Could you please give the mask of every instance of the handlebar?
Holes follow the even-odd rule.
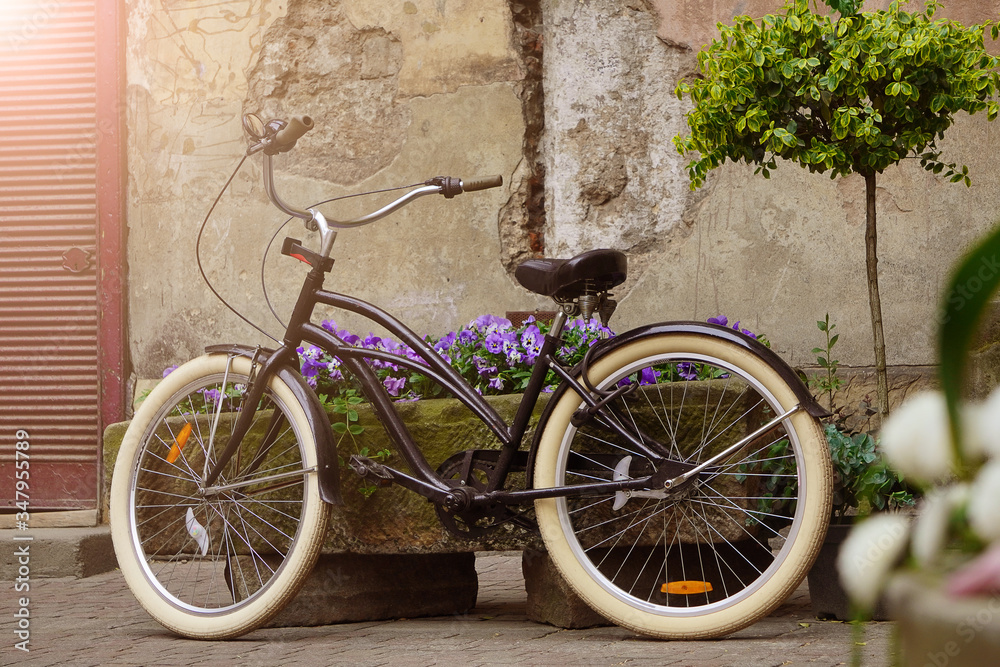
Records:
[[[285,152],[292,149],[295,145],[298,139],[314,127],[314,122],[310,116],[292,117],[286,126],[275,134],[274,141],[277,146],[277,152]]]
[[[500,175],[463,180],[458,178],[441,176],[430,179],[382,208],[354,219],[343,221],[327,220],[319,211],[312,209],[306,211],[290,206],[281,200],[275,189],[273,174],[272,156],[291,150],[302,136],[315,127],[313,119],[309,116],[293,117],[288,121],[273,119],[264,124],[256,115],[248,114],[244,116],[243,125],[251,140],[247,155],[264,152],[264,167],[263,174],[265,189],[270,200],[277,208],[290,215],[304,220],[307,228],[321,233],[324,256],[329,256],[335,235],[331,228],[352,228],[372,223],[392,213],[417,198],[432,194],[440,194],[449,199],[459,194],[498,187],[504,183]]]

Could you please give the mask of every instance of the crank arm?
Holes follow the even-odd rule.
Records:
[[[450,497],[449,493],[432,485],[376,462],[357,456],[352,456],[349,464],[352,470],[362,478],[373,479],[377,481],[393,483],[415,492],[427,498],[436,504],[442,504]]]

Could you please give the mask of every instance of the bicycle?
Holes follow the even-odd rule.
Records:
[[[825,415],[794,372],[769,348],[734,330],[708,323],[674,322],[647,325],[596,343],[576,367],[566,369],[554,356],[569,316],[608,318],[615,304],[608,291],[626,280],[627,260],[621,252],[599,248],[566,260],[536,259],[522,263],[514,275],[527,290],[553,298],[559,308],[545,337],[517,413],[509,424],[423,339],[379,307],[323,288],[337,231],[372,223],[430,193],[450,197],[502,184],[500,177],[468,181],[450,177],[433,178],[372,213],[347,221],[331,221],[316,209],[301,210],[284,203],[274,188],[272,156],[287,151],[313,126],[310,118],[263,122],[249,114],[244,120],[251,142],[246,155],[263,154],[265,192],[275,206],[320,234],[320,250],[312,251],[296,239],[285,239],[281,253],[310,265],[281,342],[275,349],[219,344],[170,373],[142,403],[125,435],[112,478],[110,521],[120,569],[139,602],[159,623],[182,636],[206,639],[233,638],[263,625],[295,594],[316,561],[327,525],[329,507],[342,502],[337,454],[329,417],[300,372],[296,348],[305,341],[323,348],[354,376],[407,466],[406,472],[355,454],[348,465],[356,475],[407,488],[433,501],[447,529],[461,535],[478,534],[508,522],[539,531],[553,562],[571,587],[596,611],[623,627],[658,638],[718,637],[751,624],[779,605],[803,579],[825,537],[832,492],[832,468],[818,418]],[[430,377],[471,410],[500,439],[500,449],[469,449],[433,469],[414,442],[369,364],[373,360],[395,364]],[[411,348],[418,360],[351,345],[309,320],[317,303],[343,309],[372,320]],[[525,449],[530,416],[550,369],[560,379]],[[513,472],[525,472],[524,483],[512,489]]]

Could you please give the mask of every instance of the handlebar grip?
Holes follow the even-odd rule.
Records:
[[[503,179],[501,175],[485,177],[467,180],[462,179],[462,191],[468,192],[481,190],[503,186]]]
[[[279,152],[283,152],[293,148],[298,139],[314,127],[313,119],[309,116],[297,116],[290,119],[285,127],[276,133],[274,140]]]

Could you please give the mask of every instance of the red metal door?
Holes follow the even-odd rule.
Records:
[[[30,509],[97,509],[99,483],[102,392],[119,398],[120,386],[109,386],[101,371],[102,358],[121,359],[121,350],[102,351],[99,345],[103,326],[121,327],[118,321],[104,322],[101,300],[118,304],[121,286],[99,275],[99,261],[107,254],[99,241],[99,154],[117,153],[117,140],[105,147],[98,120],[98,0],[7,0],[0,32],[0,507],[14,507],[19,498],[14,489],[16,442],[31,463],[27,491]],[[117,214],[109,234],[117,253]],[[121,335],[111,335],[111,345],[120,344]],[[104,267],[117,279],[117,267]],[[111,307],[113,321],[121,314]],[[113,181],[120,172],[115,163]],[[106,288],[118,294],[100,294]]]

